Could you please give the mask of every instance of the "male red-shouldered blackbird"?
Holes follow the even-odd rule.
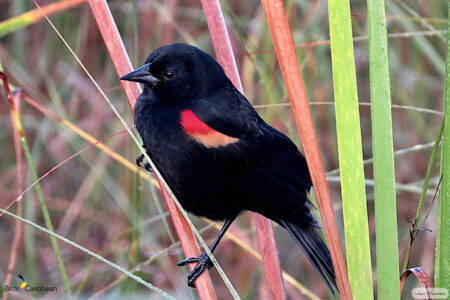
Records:
[[[242,211],[249,210],[260,214],[278,223],[290,233],[330,289],[336,288],[335,273],[328,249],[318,234],[319,225],[310,212],[307,195],[312,185],[305,158],[289,138],[264,122],[244,96],[235,88],[218,63],[208,54],[193,46],[178,43],[162,47],[152,52],[142,67],[119,79],[144,83],[144,89],[135,106],[135,125],[143,140],[146,151],[184,208],[195,215],[226,222],[210,248],[213,252],[221,238],[234,220]],[[188,276],[188,285],[194,287],[196,278],[204,271],[213,265],[206,253],[197,258],[190,258],[180,261],[179,265],[196,262],[196,267]],[[141,154],[137,159],[139,166],[144,159]],[[149,163],[144,166],[150,171]]]

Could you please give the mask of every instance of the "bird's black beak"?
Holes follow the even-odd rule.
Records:
[[[120,80],[124,80],[129,81],[138,82],[150,85],[150,86],[155,87],[160,83],[160,80],[152,75],[149,70],[149,68],[150,64],[145,64],[145,65],[126,75],[119,78]]]

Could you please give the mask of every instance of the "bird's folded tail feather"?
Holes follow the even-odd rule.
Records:
[[[321,238],[316,228],[311,226],[304,228],[291,222],[281,219],[279,222],[284,228],[288,230],[306,256],[322,278],[334,295],[334,291],[333,286],[338,292],[338,288],[336,282],[336,277],[330,254],[328,249]]]

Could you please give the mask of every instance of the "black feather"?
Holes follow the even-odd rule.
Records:
[[[334,295],[333,287],[338,290],[335,273],[329,251],[318,233],[316,228],[312,227],[303,228],[303,227],[282,219],[278,221],[284,228],[288,230],[305,255],[317,271]]]

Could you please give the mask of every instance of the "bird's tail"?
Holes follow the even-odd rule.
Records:
[[[285,220],[280,220],[280,224],[287,229],[311,263],[318,272],[333,294],[334,294],[333,286],[337,291],[336,277],[330,254],[328,249],[319,235],[316,228],[310,225],[309,227],[305,228]]]

